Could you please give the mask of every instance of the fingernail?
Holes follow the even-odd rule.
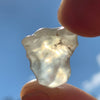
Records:
[[[50,100],[49,96],[45,93],[38,91],[34,92],[36,93],[31,93],[26,95],[21,99],[23,100]]]

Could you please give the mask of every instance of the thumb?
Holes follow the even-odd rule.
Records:
[[[23,86],[23,87],[21,91],[21,100],[96,100],[95,98],[81,90],[73,86],[68,84],[64,84],[56,88],[50,88],[39,85],[37,81],[32,81],[27,83]]]

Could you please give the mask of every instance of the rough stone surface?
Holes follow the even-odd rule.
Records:
[[[58,27],[58,28],[51,29],[47,28],[42,28],[36,31],[34,34],[23,39],[22,43],[24,46],[26,50],[27,56],[30,61],[30,67],[31,69],[34,73],[39,83],[40,84],[49,87],[53,88],[63,84],[64,83],[69,79],[71,73],[70,64],[70,57],[77,46],[78,46],[77,35],[70,32],[62,27]]]

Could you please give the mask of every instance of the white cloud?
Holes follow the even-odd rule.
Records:
[[[97,98],[97,100],[100,100],[100,94]]]
[[[85,91],[90,92],[94,89],[100,87],[100,72],[99,72],[95,74],[94,74],[91,79],[92,80],[88,81],[87,80],[82,83],[82,86]]]
[[[100,54],[98,54],[96,58],[96,60],[99,66],[100,66]]]

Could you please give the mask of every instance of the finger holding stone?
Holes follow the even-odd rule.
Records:
[[[37,84],[39,83],[35,80],[36,81],[32,81],[25,84],[22,89],[21,94],[21,100],[96,100],[95,98],[81,90],[73,86],[68,84],[64,84],[58,87],[54,88],[50,88]]]
[[[58,11],[58,19],[61,25],[64,26],[64,27],[72,32],[77,34],[81,36],[89,37],[93,37],[100,36],[100,0],[60,0],[62,1]]]

